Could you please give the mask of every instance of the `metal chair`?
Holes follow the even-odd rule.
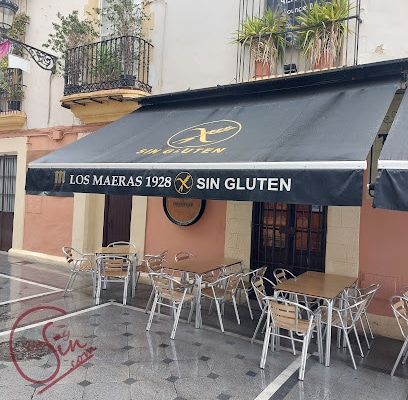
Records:
[[[302,348],[298,380],[304,380],[305,369],[308,349],[313,330],[317,330],[317,337],[319,357],[320,362],[323,362],[321,327],[319,315],[315,315],[309,308],[297,302],[282,298],[266,297],[263,299],[267,306],[266,315],[267,315],[266,328],[260,365],[260,369],[264,369],[268,350],[271,345],[273,351],[279,348],[280,342],[280,338],[286,338],[291,340],[293,353],[296,356],[295,341],[302,343]],[[302,315],[306,316],[304,319]]]
[[[248,270],[244,272],[242,272],[241,276],[241,280],[240,284],[238,288],[240,295],[242,291],[245,293],[245,297],[248,307],[251,319],[253,320],[253,315],[251,306],[249,296],[253,291],[252,280],[255,277],[259,276],[263,277],[267,267],[265,266],[266,267],[262,267],[252,270]]]
[[[405,363],[408,355],[408,317],[407,313],[408,307],[408,299],[404,296],[394,296],[390,298],[390,304],[404,340],[403,344],[395,362],[390,375],[393,376],[398,365],[403,356],[402,363],[403,364]]]
[[[72,247],[68,246],[63,246],[62,251],[65,256],[67,264],[70,268],[70,275],[66,285],[63,293],[63,297],[65,296],[67,291],[71,291],[76,277],[79,273],[84,273],[92,276],[93,286],[93,290],[92,294],[93,298],[95,297],[96,287],[96,272],[90,257],[95,255],[91,254],[85,254],[80,252]]]
[[[190,292],[192,291],[195,281],[195,276],[191,277],[188,272],[183,272],[181,276],[181,280],[180,282],[184,285],[188,286]],[[187,252],[180,252],[175,255],[175,261],[178,262],[183,260],[187,260],[195,256],[191,253]]]
[[[191,310],[188,319],[190,323],[193,310],[193,303],[196,296],[187,292],[187,287],[180,287],[179,282],[174,278],[167,274],[150,272],[149,276],[151,280],[154,292],[154,299],[146,330],[149,331],[152,323],[156,308],[158,305],[158,314],[160,317],[160,307],[162,306],[169,307],[173,312],[173,316],[174,322],[170,338],[174,339],[182,307],[186,302],[190,302],[191,306]]]
[[[209,313],[210,315],[213,302],[215,302],[216,307],[219,320],[220,327],[222,332],[224,332],[224,328],[222,318],[222,312],[224,305],[227,300],[232,299],[237,321],[240,325],[240,319],[237,306],[236,297],[237,289],[241,281],[241,274],[232,274],[222,277],[213,282],[206,282],[206,287],[201,289],[201,297],[209,298],[211,302],[209,309]]]
[[[346,298],[349,298],[349,302],[352,299],[356,300],[362,297],[367,296],[367,301],[365,306],[361,314],[359,322],[368,348],[369,350],[371,347],[368,337],[367,333],[367,329],[373,341],[374,337],[368,317],[367,310],[376,293],[380,287],[380,283],[376,283],[370,285],[366,287],[358,288],[360,287],[353,287],[346,289],[345,294]]]
[[[362,358],[364,355],[361,345],[356,326],[356,322],[359,321],[369,298],[369,296],[365,295],[348,301],[347,297],[340,303],[338,307],[333,307],[331,315],[327,315],[328,307],[324,305],[320,306],[315,312],[321,316],[321,323],[327,325],[327,318],[331,318],[331,326],[339,329],[343,333],[343,337],[348,348],[352,361],[354,369],[357,369],[349,337],[349,333],[353,330],[360,352]],[[340,335],[338,335],[338,347],[340,347]]]
[[[264,276],[259,275],[252,278],[251,283],[260,308],[261,310],[261,314],[250,343],[253,343],[266,314],[268,305],[264,300],[267,296],[268,298],[267,289],[265,283],[269,284],[270,288],[272,288],[276,285],[274,283]]]
[[[165,272],[164,269],[164,264],[167,264],[168,262],[167,260],[159,256],[153,256],[146,260],[144,260],[144,262],[146,266],[148,274],[155,273],[161,273]],[[145,309],[145,313],[147,313],[154,299],[155,291],[154,285],[153,287],[152,285],[152,290],[150,295]]]
[[[139,262],[138,265],[137,264],[135,268],[136,276],[135,288],[136,290],[137,286],[140,276],[141,273],[148,274],[148,269],[146,264],[146,260],[153,257],[159,257],[163,259],[167,259],[166,258],[168,251],[169,250],[166,250],[156,255],[150,254],[145,254],[144,259]]]
[[[127,298],[127,293],[130,274],[132,263],[128,257],[105,255],[97,256],[95,261],[98,272],[97,287],[95,303],[98,305],[100,302],[100,295],[103,281],[104,285],[109,282],[116,283],[123,283],[123,299],[122,304],[126,306]]]

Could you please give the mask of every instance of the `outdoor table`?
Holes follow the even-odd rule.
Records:
[[[168,269],[194,274],[196,278],[195,280],[197,289],[196,294],[196,311],[195,328],[202,328],[201,310],[200,306],[201,294],[202,275],[210,272],[229,267],[242,264],[242,260],[240,259],[220,257],[190,257],[190,258],[183,260],[171,262],[164,267]]]
[[[136,269],[138,261],[137,255],[138,251],[135,247],[126,245],[116,245],[118,246],[106,247],[100,247],[95,253],[96,256],[101,255],[108,255],[117,256],[128,257],[128,256],[132,258],[131,285],[132,283],[132,297],[135,297],[136,277]]]
[[[327,316],[326,352],[325,357],[325,365],[330,366],[331,323],[333,304],[335,299],[344,289],[352,286],[356,283],[357,279],[356,277],[352,277],[313,271],[308,271],[293,279],[288,279],[278,284],[273,288],[277,291],[280,291],[309,296],[319,298],[327,302],[328,309]]]

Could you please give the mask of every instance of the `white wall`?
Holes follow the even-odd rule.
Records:
[[[208,0],[204,2],[196,0],[154,0],[151,6],[151,10],[154,14],[154,29],[151,33],[151,39],[155,48],[152,75],[153,94],[165,93],[233,83],[235,78],[237,45],[231,43],[238,25],[239,2],[232,0]]]
[[[408,4],[406,0],[381,1],[379,0],[361,0],[361,17],[363,21],[360,25],[359,56],[359,64],[377,62],[408,57],[408,43],[406,36],[408,31],[407,26],[407,20]]]
[[[23,81],[26,86],[25,97],[23,104],[23,109],[27,115],[26,129],[42,128],[52,126],[67,125],[67,126],[79,124],[79,120],[77,120],[69,110],[61,107],[60,100],[63,95],[63,78],[42,69],[31,59],[30,62],[30,73],[24,73],[23,77]],[[48,39],[48,34],[53,31],[52,22],[60,22],[57,16],[57,11],[66,16],[74,10],[79,10],[79,16],[84,16],[84,8],[87,1],[83,0],[76,0],[52,2],[48,0],[37,0],[35,1],[29,1],[27,5],[27,13],[30,17],[30,23],[27,28],[26,36],[25,40],[27,44],[47,52],[54,54],[52,50],[42,47],[42,46]]]

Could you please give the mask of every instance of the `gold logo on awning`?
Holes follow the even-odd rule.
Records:
[[[190,173],[186,172],[180,172],[176,177],[174,181],[174,186],[177,193],[185,195],[186,194],[190,192],[193,186],[193,179]]]
[[[230,139],[239,133],[242,128],[241,124],[232,120],[222,120],[218,121],[214,121],[205,123],[188,128],[178,132],[169,138],[167,142],[168,146],[175,148],[198,147],[209,146]]]
[[[59,170],[54,172],[54,182],[55,186],[61,186],[64,182],[65,184],[65,171],[63,170]]]

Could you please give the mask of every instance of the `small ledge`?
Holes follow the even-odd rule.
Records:
[[[87,93],[81,93],[65,96],[60,100],[62,107],[70,109],[73,114],[85,124],[98,123],[105,123],[112,122],[141,107],[137,99],[150,95],[150,93],[135,89],[111,89]]]
[[[9,111],[7,112],[1,112],[0,115],[0,132],[16,130],[20,130],[24,125],[26,121],[27,117],[25,113],[21,111]]]

